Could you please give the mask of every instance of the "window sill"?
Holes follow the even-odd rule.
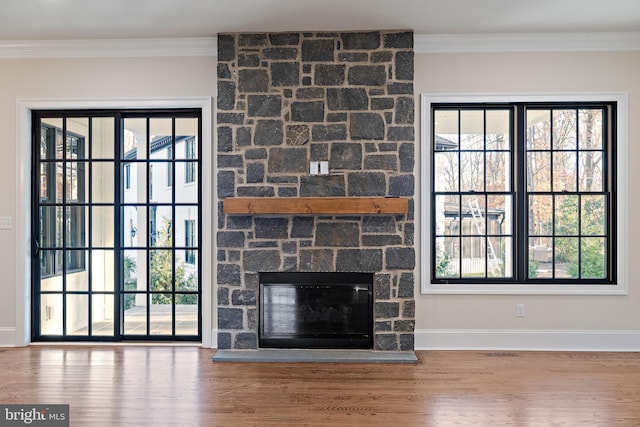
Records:
[[[421,293],[431,295],[542,295],[628,295],[628,290],[621,284],[613,285],[609,284],[593,285],[568,284],[560,285],[539,285],[495,284],[469,285],[453,284],[435,284],[427,283],[422,285]]]

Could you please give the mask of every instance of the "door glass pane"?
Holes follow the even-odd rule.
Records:
[[[87,159],[89,155],[86,143],[88,140],[88,118],[68,117],[66,120],[66,130],[67,134],[66,143],[66,155],[68,160],[72,159],[77,160]]]
[[[66,209],[66,219],[65,217],[66,224],[65,247],[85,247],[87,243],[86,228],[87,225],[86,216],[88,208],[84,206],[68,206]]]
[[[95,159],[114,159],[115,145],[115,117],[94,117],[92,120],[92,149],[91,156]]]
[[[198,298],[197,294],[176,294],[176,299],[175,318],[176,326],[175,335],[198,335]]]
[[[40,158],[44,160],[62,159],[64,154],[63,147],[62,133],[63,125],[63,118],[42,118],[41,123],[40,154]]]
[[[114,171],[114,166],[113,162],[92,162],[92,169],[91,184],[92,190],[92,202],[97,203],[114,203],[114,184],[115,180]]]
[[[195,159],[199,158],[197,139],[198,131],[198,119],[194,118],[177,118],[175,121],[176,149],[175,156],[176,159]],[[187,151],[185,141],[192,140],[193,142],[193,148],[191,151]]]
[[[115,232],[114,228],[115,224],[114,211],[114,206],[95,206],[91,208],[92,218],[92,247],[109,248],[114,247],[114,238]]]
[[[86,268],[87,250],[66,250],[65,252],[67,261],[66,270],[66,291],[88,291],[89,280],[88,271]]]
[[[154,179],[150,184],[150,194],[153,194],[149,201],[160,203],[171,203],[173,198],[173,162],[155,162],[149,166],[153,172],[149,175]]]
[[[171,335],[173,331],[172,296],[171,294],[155,293],[151,295],[152,303],[150,314],[150,333],[153,335]]]
[[[133,292],[138,291],[147,291],[147,250],[126,250],[123,255],[123,259],[121,269],[123,276],[124,290]],[[146,299],[135,297],[131,294],[129,299],[125,298],[125,309],[133,307],[137,304],[146,305]]]
[[[67,335],[88,335],[88,314],[89,310],[88,303],[88,295],[82,294],[68,294],[66,298],[67,302],[66,311],[66,321]]]
[[[91,252],[91,287],[93,292],[101,292],[105,291],[109,292],[113,292],[115,288],[114,265],[114,250],[105,250],[93,249]]]
[[[125,206],[123,209],[122,225],[123,223],[123,233],[121,242],[124,247],[145,247],[147,243],[147,210],[146,206]]]
[[[63,270],[63,250],[40,250],[40,275],[41,277],[40,286],[43,291],[62,291],[62,279],[61,275]]]
[[[151,206],[149,212],[149,230],[150,246],[155,247],[171,247],[173,244],[173,235],[172,212],[171,206]]]
[[[87,185],[88,176],[87,172],[88,162],[82,162],[72,161],[70,162],[65,162],[66,177],[65,178],[65,195],[67,203],[84,202],[88,200]]]
[[[124,118],[122,149],[121,151],[122,159],[130,160],[135,159],[146,159],[148,150],[147,145],[147,122],[146,118]]]
[[[150,272],[150,289],[153,291],[164,291],[171,292],[173,289],[173,274],[172,270],[173,262],[173,255],[171,249],[165,249],[161,250],[149,250]]]
[[[62,335],[63,331],[63,301],[62,294],[42,294],[40,297],[40,326],[42,335]]]
[[[115,331],[114,330],[115,326],[114,317],[114,296],[107,294],[92,294],[92,336],[113,336]]]
[[[175,199],[176,203],[198,203],[198,192],[199,192],[197,183],[198,177],[198,169],[197,162],[184,162],[176,164],[177,170],[179,165],[185,168],[184,174],[185,180],[184,186],[175,192]]]
[[[125,203],[147,203],[147,166],[145,163],[135,162],[126,162],[122,164],[122,176],[121,180],[124,184],[123,189],[124,194],[123,199]]]
[[[197,264],[198,250],[189,249],[191,250],[178,251],[176,252],[188,253],[188,261],[194,261],[193,263],[176,260],[176,291],[190,291],[194,292],[198,290],[197,271]]]
[[[125,293],[124,296],[125,305],[124,318],[124,335],[147,335],[147,316],[146,295],[142,294],[133,294]]]

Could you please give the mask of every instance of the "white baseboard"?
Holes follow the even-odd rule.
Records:
[[[536,351],[640,351],[640,330],[614,330],[566,330],[562,331],[554,330],[453,330],[422,329],[415,331],[415,350],[513,350]]]
[[[16,328],[12,327],[0,327],[0,347],[17,347],[16,338]]]

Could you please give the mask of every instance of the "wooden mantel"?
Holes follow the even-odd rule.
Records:
[[[406,214],[408,210],[408,199],[393,197],[298,197],[285,198],[263,197],[261,198],[228,198],[223,201],[223,210],[225,214],[234,215],[261,214],[339,215],[367,215],[380,214],[387,215]]]

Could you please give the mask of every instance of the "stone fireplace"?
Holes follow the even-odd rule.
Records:
[[[372,31],[329,33],[220,34],[218,38],[217,159],[218,205],[217,259],[218,349],[258,349],[258,301],[259,275],[264,272],[346,272],[374,274],[374,349],[386,351],[413,351],[415,314],[414,287],[414,154],[413,33],[404,31]],[[221,204],[226,199],[235,197],[404,197],[409,199],[408,213],[401,215],[378,214],[356,215],[225,215]],[[328,161],[329,174],[311,175],[310,161]]]

